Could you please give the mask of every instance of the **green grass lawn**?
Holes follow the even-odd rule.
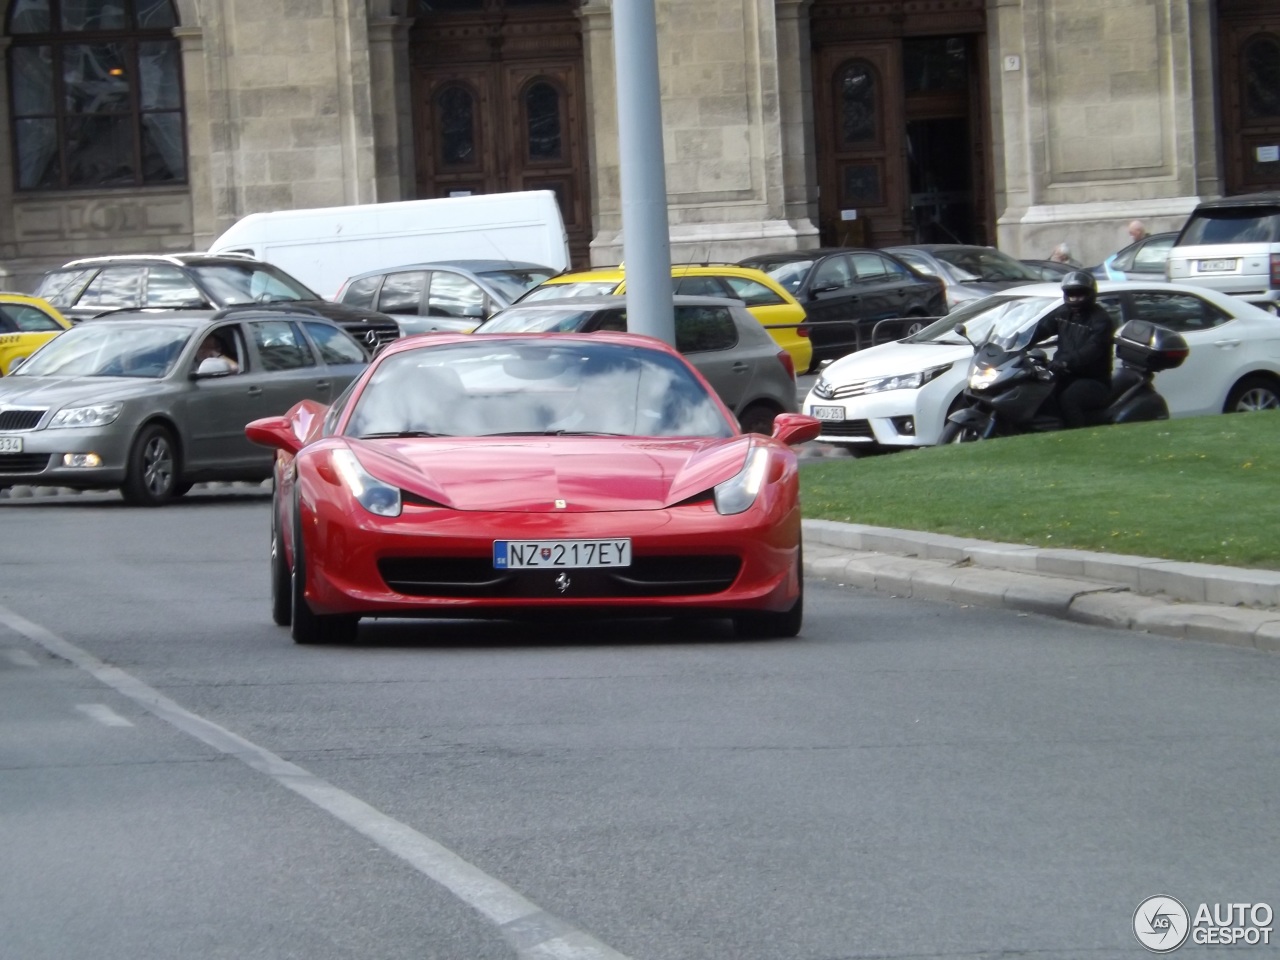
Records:
[[[1084,549],[1228,565],[1280,569],[1280,411],[1223,415],[1023,436],[859,458],[837,458],[806,462],[802,470],[802,497],[805,517],[951,534],[1002,542]]]

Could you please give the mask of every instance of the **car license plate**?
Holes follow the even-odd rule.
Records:
[[[1221,272],[1232,271],[1236,269],[1237,261],[1234,259],[1215,259],[1213,260],[1203,260],[1199,261],[1199,272],[1203,273],[1208,272]]]
[[[809,414],[818,419],[826,421],[837,421],[845,419],[845,408],[840,406],[812,405],[809,409]]]
[[[493,564],[496,569],[548,569],[625,567],[631,564],[631,542],[628,537],[596,540],[536,540],[494,541]]]
[[[23,437],[0,436],[0,454],[9,453],[23,453]]]

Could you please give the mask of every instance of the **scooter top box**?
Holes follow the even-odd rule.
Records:
[[[1131,320],[1120,328],[1115,337],[1116,357],[1124,364],[1147,371],[1156,372],[1179,367],[1189,354],[1189,346],[1183,337],[1175,331],[1144,320]]]

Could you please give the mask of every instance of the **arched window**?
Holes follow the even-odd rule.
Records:
[[[838,106],[837,131],[838,141],[843,147],[879,140],[879,93],[877,89],[877,75],[871,64],[863,60],[854,60],[845,66],[836,76],[835,102]]]
[[[562,160],[562,97],[558,87],[547,81],[537,81],[526,87],[523,98],[525,118],[527,127],[527,157],[530,162]]]
[[[11,41],[8,56],[15,180],[18,190],[49,190],[87,188],[126,188],[183,182],[187,179],[185,132],[179,44],[172,34],[177,21],[171,0],[12,0],[7,27]]]
[[[1262,34],[1252,38],[1246,43],[1241,60],[1244,73],[1245,114],[1248,119],[1273,120],[1280,117],[1280,41],[1274,35]]]
[[[476,148],[475,97],[470,89],[460,84],[450,84],[436,92],[435,103],[438,135],[436,139],[439,151],[438,162],[442,168],[474,168],[479,161]]]

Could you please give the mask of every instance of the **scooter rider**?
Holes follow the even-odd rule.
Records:
[[[1088,426],[1089,414],[1108,407],[1112,391],[1113,337],[1111,316],[1097,303],[1097,285],[1093,276],[1085,271],[1074,271],[1065,276],[1062,283],[1064,304],[1040,321],[1032,341],[1037,343],[1056,335],[1057,346],[1050,368],[1055,375],[1055,394],[1062,417],[1068,428]]]

